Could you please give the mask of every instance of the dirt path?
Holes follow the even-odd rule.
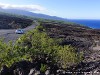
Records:
[[[3,29],[1,30],[0,31],[0,38],[3,38],[5,43],[6,42],[12,41],[15,42],[19,37],[23,35],[24,34],[16,34],[15,31],[17,29]],[[36,24],[32,25],[22,30],[26,31],[25,32],[25,33],[30,30],[34,29],[36,26]]]

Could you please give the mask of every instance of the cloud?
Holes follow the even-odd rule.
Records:
[[[53,10],[49,9],[46,8],[40,5],[33,4],[31,5],[20,5],[12,4],[0,3],[0,8],[5,9],[17,9],[24,10],[37,13],[45,14],[53,16],[56,14],[57,14],[57,12]]]
[[[42,7],[43,6],[32,4],[34,5],[13,5],[15,4],[11,5],[13,4],[8,4],[0,3],[0,8],[7,9],[18,9],[30,11],[37,11],[37,12],[41,11],[39,12],[46,11],[46,8]]]

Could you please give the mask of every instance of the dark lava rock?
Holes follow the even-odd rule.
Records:
[[[5,65],[3,65],[1,71],[0,75],[10,75],[9,70],[9,68]]]
[[[30,61],[26,61],[25,60],[17,62],[13,64],[11,64],[13,65],[9,68],[11,73],[13,73],[13,75],[28,75],[29,72],[31,67],[32,67],[32,63]]]

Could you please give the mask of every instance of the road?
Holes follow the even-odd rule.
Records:
[[[3,38],[4,39],[4,43],[5,41],[6,43],[10,41],[15,42],[19,37],[23,35],[24,34],[16,34],[15,31],[17,29],[1,29],[0,32],[0,38]],[[27,27],[28,28],[22,29],[26,32],[25,33],[30,30],[34,29],[36,26],[36,24],[32,25]]]

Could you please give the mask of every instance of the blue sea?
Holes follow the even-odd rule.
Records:
[[[88,20],[84,19],[86,20],[82,19],[84,20],[80,19],[71,19],[70,21],[75,23],[87,26],[91,28],[98,29],[100,29],[100,20],[92,20],[86,19]]]

